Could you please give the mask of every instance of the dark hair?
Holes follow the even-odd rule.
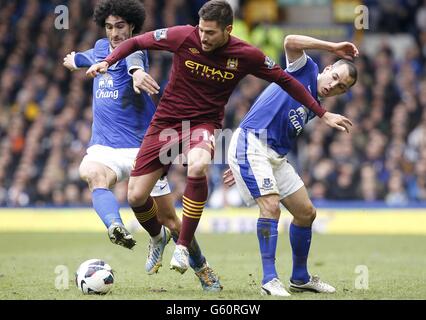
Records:
[[[351,87],[357,82],[357,78],[358,74],[356,67],[354,63],[348,60],[344,59],[341,59],[339,60],[333,64],[333,67],[341,65],[346,65],[347,69],[348,67],[349,76],[354,80],[350,87]]]
[[[216,21],[223,30],[229,25],[233,25],[233,12],[232,8],[228,2],[223,0],[212,0],[205,3],[201,8],[198,13],[200,18],[206,21]]]
[[[110,15],[122,17],[128,24],[133,24],[134,26],[133,33],[136,34],[140,32],[144,23],[146,15],[144,5],[138,0],[101,0],[96,6],[94,12],[93,18],[97,25],[103,28],[105,27],[105,21]]]

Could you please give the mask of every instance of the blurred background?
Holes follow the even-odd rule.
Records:
[[[326,99],[323,104],[327,110],[344,114],[355,123],[350,134],[339,133],[314,120],[300,137],[297,147],[288,157],[304,181],[313,200],[318,204],[334,201],[352,201],[389,206],[426,206],[426,0],[373,0],[369,1],[343,0],[229,0],[237,13],[233,34],[257,46],[285,68],[285,61],[282,50],[283,38],[288,34],[301,34],[332,41],[354,41],[362,53],[355,62],[359,73],[359,81],[346,96]],[[104,37],[104,30],[98,28],[91,19],[96,0],[0,1],[0,207],[91,206],[90,193],[85,183],[79,178],[78,169],[91,135],[91,80],[86,78],[84,71],[70,72],[62,66],[63,58],[70,52],[91,49],[98,38]],[[196,25],[198,21],[197,11],[205,1],[197,0],[144,0],[147,16],[144,31],[182,24]],[[227,103],[224,128],[235,129],[267,82],[249,76],[242,81]],[[227,189],[222,184],[222,172],[227,169],[227,164],[215,164],[210,167],[209,180],[210,186],[209,207],[216,208],[244,206],[235,188]],[[150,55],[151,73],[164,90],[167,81],[172,57],[170,53],[151,51]],[[169,179],[178,207],[185,183],[185,168],[177,164],[170,170]],[[69,10],[69,29],[55,29],[55,7],[65,5]],[[336,59],[331,55],[310,50],[309,54],[319,65],[321,70]],[[116,185],[115,191],[122,205],[126,206],[127,182]],[[359,8],[368,13],[358,28],[354,23],[360,14]]]

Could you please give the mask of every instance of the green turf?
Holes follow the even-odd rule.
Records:
[[[138,245],[131,251],[111,244],[105,234],[91,233],[82,234],[78,233],[0,233],[0,299],[275,299],[271,297],[263,297],[259,295],[259,285],[261,278],[261,271],[256,234],[228,235],[199,235],[199,241],[209,262],[220,276],[224,289],[221,293],[204,294],[192,270],[181,276],[167,268],[174,246],[172,242],[166,249],[163,267],[157,275],[147,276],[144,271],[147,237],[142,233],[137,234]],[[311,273],[319,275],[337,288],[337,293],[332,295],[322,295],[310,293],[294,294],[289,299],[426,299],[426,287],[424,283],[426,276],[426,253],[424,247],[426,236],[355,236],[321,235],[314,234],[309,262]],[[105,296],[84,296],[74,285],[74,272],[80,263],[89,258],[100,258],[106,260],[115,270],[115,283],[112,292]],[[291,259],[288,234],[281,235],[277,251],[277,269],[281,278],[287,283],[291,270]],[[55,289],[55,269],[56,265],[65,265],[70,269],[69,290],[59,290]],[[369,290],[360,290],[355,288],[355,280],[360,275],[354,272],[357,265],[367,265],[369,273]]]

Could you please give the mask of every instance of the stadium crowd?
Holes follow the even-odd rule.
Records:
[[[60,206],[91,205],[90,191],[79,176],[78,168],[91,135],[91,82],[82,71],[70,72],[62,66],[63,58],[72,51],[88,50],[105,31],[98,29],[92,20],[93,7],[96,1],[28,0],[24,1],[0,1],[0,206],[10,207],[55,205]],[[397,58],[391,47],[384,42],[377,53],[369,56],[362,53],[362,43],[357,43],[362,56],[356,60],[359,76],[358,82],[346,96],[326,99],[322,103],[327,110],[344,114],[355,123],[350,134],[334,131],[317,121],[312,122],[299,140],[299,146],[289,157],[307,186],[313,200],[342,200],[383,201],[392,205],[403,205],[409,202],[426,202],[426,1],[364,1],[371,8],[370,27],[374,32],[406,32],[415,40],[412,46],[406,47],[402,58]],[[148,30],[180,24],[197,24],[197,9],[205,2],[201,0],[144,0],[148,18],[144,30]],[[227,103],[224,128],[235,129],[267,83],[253,77],[246,77]],[[216,164],[210,168],[210,207],[243,206],[236,190],[223,187],[222,174],[227,164]],[[150,52],[150,73],[164,89],[171,61],[171,55],[164,52]],[[251,1],[231,1],[238,10],[237,33],[256,44],[256,26],[245,20],[243,12]],[[169,178],[177,203],[181,197],[185,182],[185,168],[177,164],[169,173]],[[55,28],[55,7],[64,3],[69,10],[69,27],[64,29]],[[126,204],[127,185],[124,181],[116,186],[115,192],[121,203]],[[313,52],[312,57],[323,67],[334,61],[330,55],[317,55]],[[278,60],[285,67],[280,45],[274,50],[279,52]],[[267,41],[257,43],[260,47],[270,45]]]

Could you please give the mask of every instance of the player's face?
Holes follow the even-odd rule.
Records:
[[[354,80],[350,77],[348,67],[344,65],[333,66],[331,65],[325,68],[318,78],[318,84],[317,88],[319,96],[324,97],[331,97],[337,95],[342,94],[348,91]]]
[[[106,34],[109,40],[111,47],[114,49],[122,42],[130,38],[132,34],[133,26],[128,23],[122,18],[118,16],[114,16],[110,15],[105,21],[105,26]]]
[[[199,25],[199,34],[201,41],[202,50],[206,52],[212,51],[224,45],[228,41],[230,33],[232,30],[232,26],[227,26],[223,31],[220,25],[215,21],[207,21],[200,18]]]

